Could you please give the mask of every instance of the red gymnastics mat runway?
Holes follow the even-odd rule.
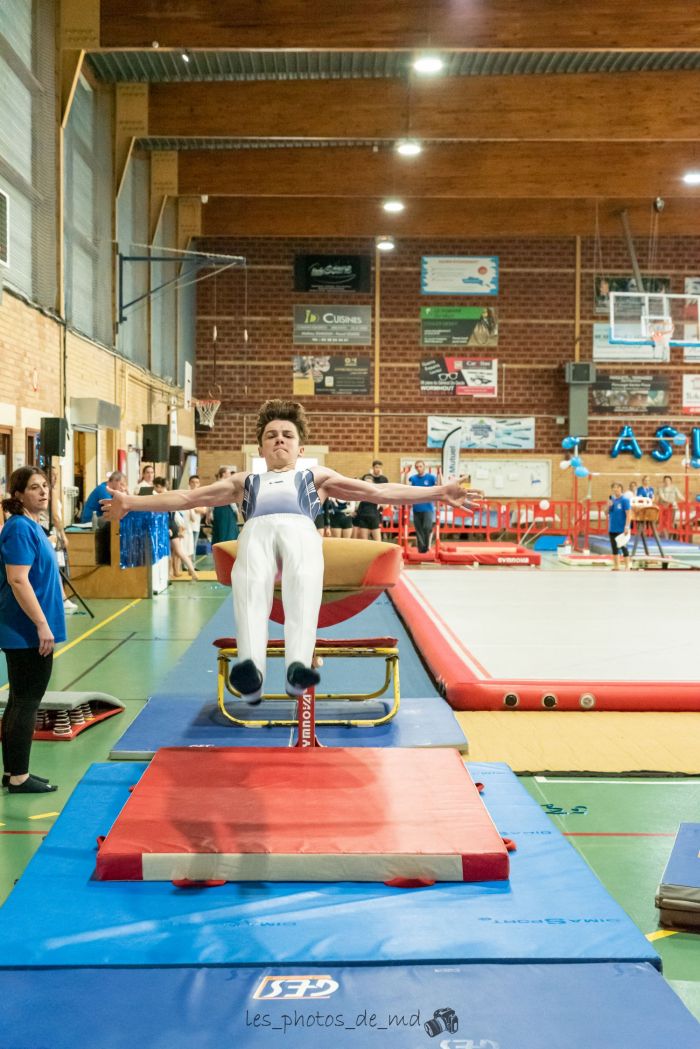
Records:
[[[244,748],[167,748],[157,752],[98,851],[96,877],[101,880],[200,881],[393,881],[397,880],[453,881],[506,880],[510,871],[507,850],[456,750],[346,748],[278,749]]]
[[[700,677],[693,640],[700,630],[700,610],[694,578],[688,573],[669,573],[543,571],[528,573],[503,569],[498,572],[423,567],[405,570],[390,596],[453,709],[461,710],[548,709],[573,710],[700,711]]]

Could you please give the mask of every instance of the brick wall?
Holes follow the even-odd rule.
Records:
[[[399,456],[425,454],[428,414],[536,415],[536,455],[552,457],[555,493],[567,493],[570,485],[557,468],[567,427],[555,421],[568,412],[568,393],[562,365],[575,357],[576,244],[573,238],[513,239],[398,241],[396,250],[381,262],[381,359],[379,453],[397,478]],[[292,290],[294,253],[369,253],[374,245],[364,239],[308,242],[269,238],[207,241],[207,249],[247,256],[247,273],[233,269],[198,285],[196,394],[222,399],[213,433],[198,436],[202,462],[241,461],[241,445],[254,441],[256,408],[268,396],[292,396],[292,317],[294,304],[338,302],[338,293],[299,293]],[[423,305],[489,304],[499,308],[499,345],[491,353],[499,359],[499,398],[482,401],[477,412],[460,398],[420,394],[418,378],[419,359],[431,353],[420,346],[419,308]],[[367,397],[301,398],[311,419],[313,442],[328,445],[327,464],[354,472],[372,457],[374,446],[374,393]],[[497,299],[440,296],[425,298],[419,294],[420,257],[424,254],[499,255],[501,291]],[[590,418],[588,453],[609,470],[618,465],[606,456],[623,421],[631,421],[645,451],[654,447],[653,434],[659,423],[675,420],[681,429],[688,425],[681,421],[681,381],[683,371],[700,369],[683,363],[681,350],[674,350],[671,365],[603,364],[602,370],[641,374],[663,370],[670,380],[671,412],[662,418]],[[631,269],[624,240],[620,237],[582,242],[581,305],[581,360],[592,358],[593,322],[606,319],[593,313],[594,274],[602,272],[595,256],[602,256],[605,274],[629,275]],[[700,276],[700,237],[658,239],[653,260],[648,259],[648,242],[640,237],[636,247],[643,272],[672,276],[672,292],[683,293],[685,276]],[[346,301],[374,306],[374,295],[351,295]],[[641,466],[648,469],[659,466],[645,454]],[[361,351],[374,357],[374,345]]]

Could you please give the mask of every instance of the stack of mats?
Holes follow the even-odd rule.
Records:
[[[470,766],[500,835],[516,840],[508,881],[450,882],[410,890],[376,883],[245,882],[182,890],[168,883],[95,880],[95,838],[110,828],[146,767],[124,762],[91,767],[0,913],[0,1045],[73,1049],[122,1049],[126,1043],[145,1049],[219,1049],[223,1045],[317,1049],[346,1044],[387,1049],[435,1045],[447,1049],[635,1049],[671,1045],[700,1049],[700,1027],[660,976],[657,954],[513,775],[502,765]],[[267,800],[273,813],[281,803],[274,795]]]
[[[660,912],[660,924],[670,928],[697,930],[700,926],[700,823],[682,823],[679,828],[673,848],[656,895],[655,903]]]

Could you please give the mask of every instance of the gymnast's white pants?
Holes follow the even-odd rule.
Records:
[[[239,539],[236,559],[232,572],[232,586],[239,660],[251,659],[264,677],[268,636],[268,622],[273,600],[275,579],[281,569],[281,588],[285,619],[285,668],[297,660],[309,668],[313,657],[322,592],[324,566],[321,537],[310,518],[294,514],[273,514],[249,520],[243,528]]]

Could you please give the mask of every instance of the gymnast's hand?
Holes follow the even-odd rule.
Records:
[[[107,488],[112,494],[112,498],[99,500],[105,520],[116,521],[121,520],[128,512],[126,505],[125,493],[115,489]]]
[[[466,487],[470,482],[470,477],[465,477],[455,481],[451,482],[442,486],[442,494],[440,498],[457,508],[475,509],[479,507],[481,501],[484,497],[483,491]]]

